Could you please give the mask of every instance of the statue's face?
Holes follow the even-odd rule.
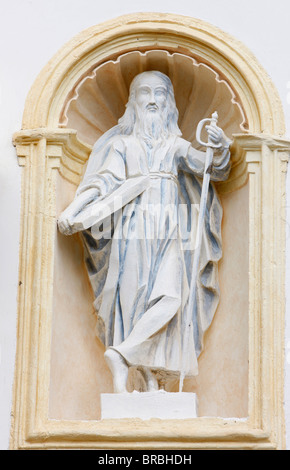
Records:
[[[136,98],[136,102],[142,112],[155,113],[161,113],[164,109],[166,105],[167,96],[167,92],[165,84],[161,78],[152,74],[148,74],[142,78],[136,86],[135,96]]]

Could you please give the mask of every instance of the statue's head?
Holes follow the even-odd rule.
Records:
[[[169,77],[158,71],[148,71],[140,74],[135,77],[132,82],[130,88],[129,98],[124,115],[120,118],[119,123],[122,133],[127,134],[137,134],[155,138],[166,137],[171,134],[178,135],[182,135],[178,125],[178,112],[175,101],[173,87]]]

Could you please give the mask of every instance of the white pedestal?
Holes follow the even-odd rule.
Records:
[[[144,420],[153,418],[166,419],[191,419],[197,417],[197,405],[196,394],[192,393],[171,393],[162,390],[154,392],[140,392],[108,394],[101,394],[101,419],[139,418]]]

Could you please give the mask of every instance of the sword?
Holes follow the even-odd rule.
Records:
[[[186,306],[185,317],[186,317],[185,330],[185,334],[182,353],[182,364],[179,385],[179,392],[182,392],[186,368],[186,361],[188,357],[188,349],[190,334],[192,330],[192,314],[196,301],[196,288],[199,269],[199,263],[201,250],[202,234],[207,200],[214,150],[216,148],[220,148],[223,144],[215,144],[209,141],[206,143],[201,140],[201,132],[205,123],[209,122],[213,126],[217,125],[218,116],[217,112],[214,112],[211,118],[204,119],[199,122],[196,132],[196,139],[199,144],[206,147],[206,151],[205,164],[199,212],[194,256],[191,281],[190,285],[189,296]]]

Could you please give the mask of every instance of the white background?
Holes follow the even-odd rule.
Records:
[[[289,53],[290,43],[289,34],[290,4],[289,0],[126,0],[0,0],[0,222],[1,226],[0,235],[0,413],[0,449],[9,449],[10,418],[16,339],[19,229],[20,225],[20,169],[17,163],[15,150],[11,143],[12,134],[20,129],[25,99],[37,75],[52,56],[71,38],[86,28],[124,14],[144,11],[174,13],[198,18],[211,23],[234,36],[245,44],[255,55],[272,79],[278,90],[284,107],[287,127],[287,136],[290,137],[290,66]],[[290,278],[290,209],[287,218],[286,295],[287,306],[286,319],[285,405],[287,432],[287,449],[290,449],[290,316],[289,294]],[[290,191],[287,190],[287,207],[290,207]]]

